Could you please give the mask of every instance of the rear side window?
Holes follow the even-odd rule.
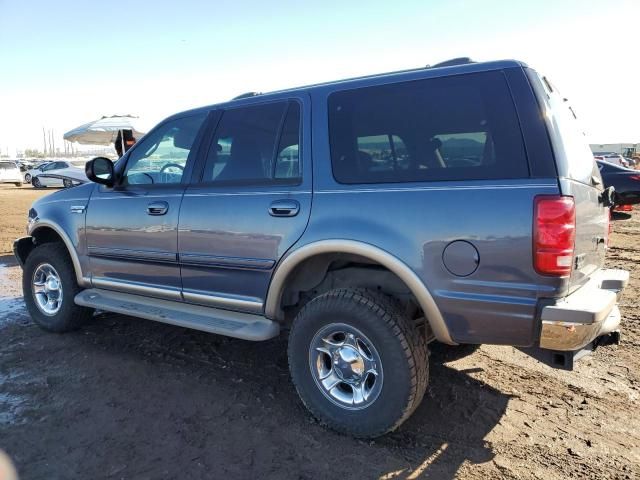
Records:
[[[280,102],[249,106],[228,110],[223,113],[207,155],[202,181],[224,184],[253,184],[258,185],[299,183],[300,176],[299,159],[299,138],[300,108],[297,102]]]
[[[476,74],[414,81],[332,93],[329,98],[329,121],[332,165],[334,176],[339,183],[369,183],[521,178],[530,176],[517,117],[506,81],[501,71]]]

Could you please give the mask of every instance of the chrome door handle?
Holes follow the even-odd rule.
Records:
[[[296,216],[299,212],[300,208],[300,204],[295,200],[278,200],[273,202],[272,202],[269,208],[269,215],[276,217],[291,217]]]
[[[152,215],[163,215],[167,213],[169,206],[167,202],[161,201],[153,202],[147,205],[147,214]]]

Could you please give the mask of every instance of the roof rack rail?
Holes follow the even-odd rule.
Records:
[[[427,68],[433,68],[446,67],[460,65],[475,63],[471,58],[467,57],[458,57],[453,59],[448,60],[432,65],[427,65],[426,69]]]
[[[232,100],[236,100],[253,97],[261,94],[261,92],[247,92],[232,98]]]

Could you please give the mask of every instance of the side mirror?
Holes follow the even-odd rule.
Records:
[[[115,181],[114,166],[112,161],[105,157],[97,157],[86,163],[85,168],[85,173],[88,179],[96,183],[103,184],[107,186],[112,187]]]

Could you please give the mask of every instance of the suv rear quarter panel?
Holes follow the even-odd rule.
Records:
[[[538,333],[536,305],[539,298],[555,296],[561,280],[541,276],[534,271],[532,261],[532,220],[534,197],[540,194],[557,194],[559,190],[557,179],[552,177],[483,181],[461,181],[352,185],[339,184],[333,177],[330,158],[327,104],[328,97],[335,87],[316,88],[312,94],[313,110],[314,197],[310,223],[299,245],[327,239],[346,239],[372,244],[392,254],[416,273],[430,292],[445,319],[452,339],[459,343],[489,343],[527,346],[534,344]],[[478,268],[468,276],[455,276],[444,266],[443,253],[448,244],[457,240],[469,242],[476,248],[479,258]],[[525,101],[535,101],[533,95]]]

